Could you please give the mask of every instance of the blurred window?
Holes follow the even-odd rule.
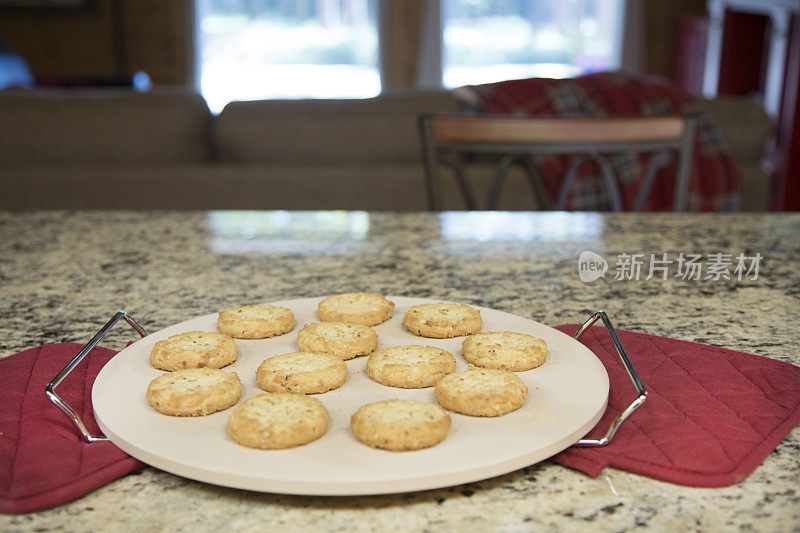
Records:
[[[563,78],[596,71],[619,68],[623,7],[623,0],[442,0],[443,52],[443,83],[450,88],[465,85],[531,77]]]
[[[360,98],[376,96],[380,91],[380,78],[378,66],[377,12],[376,0],[196,0],[197,34],[197,49],[201,91],[213,112],[218,113],[227,102],[234,100],[297,98]]]

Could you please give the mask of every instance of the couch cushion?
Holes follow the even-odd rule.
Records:
[[[733,155],[741,167],[751,165],[758,165],[765,152],[765,143],[774,135],[775,127],[773,122],[761,105],[747,97],[737,97],[721,96],[714,99],[701,101],[730,148]]]
[[[156,164],[200,162],[209,160],[209,132],[210,116],[204,100],[198,94],[175,93],[132,93],[128,91],[91,92],[87,91],[35,91],[29,92],[0,93],[0,164]]]
[[[772,191],[772,180],[769,174],[762,169],[759,165],[749,165],[740,167],[741,185],[742,211],[749,212],[761,212],[770,210],[770,199]]]
[[[710,100],[702,100],[702,104],[707,110],[730,149],[739,167],[741,180],[742,211],[768,211],[772,184],[770,175],[762,168],[761,161],[765,154],[766,144],[775,134],[775,125],[762,106],[747,97],[720,96]]]
[[[198,165],[70,165],[37,165],[5,166],[0,177],[0,209],[12,210],[29,209],[275,209],[297,210],[348,209],[379,211],[421,211],[427,208],[423,169],[417,164],[373,165],[271,165],[202,164]],[[516,165],[511,167],[499,199],[499,210],[540,210],[524,175]],[[477,201],[482,206],[496,167],[486,162],[467,167],[466,175]],[[444,210],[466,210],[451,170],[442,169],[441,176]]]
[[[424,94],[385,96],[362,100],[320,100],[231,102],[216,119],[215,135],[219,161],[245,163],[381,163],[419,162],[421,158],[417,119],[422,112],[455,111],[458,105],[447,92]]]
[[[363,165],[315,166],[293,165],[207,165],[139,165],[111,166],[98,165],[80,166],[46,165],[6,166],[0,175],[0,209],[14,210],[27,209],[271,209],[347,209],[389,211],[416,211],[426,209],[422,169],[417,165],[385,165],[372,167]]]

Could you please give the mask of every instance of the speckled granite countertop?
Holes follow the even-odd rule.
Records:
[[[50,213],[0,214],[0,357],[43,343],[87,340],[117,309],[125,309],[153,331],[178,321],[244,303],[363,290],[406,296],[443,298],[497,308],[552,325],[583,321],[592,311],[603,307],[621,328],[727,347],[800,364],[800,268],[800,215],[634,215],[487,213],[404,214],[253,212],[171,213]],[[300,497],[255,493],[203,484],[150,468],[117,480],[69,504],[48,511],[16,516],[0,516],[0,530],[267,530],[278,526],[283,530],[539,530],[543,531],[600,530],[800,530],[800,429],[796,428],[748,479],[731,487],[711,489],[685,488],[608,468],[597,480],[548,461],[496,478],[446,489],[401,495],[332,498]],[[677,263],[670,264],[667,279],[646,279],[650,254],[675,260],[680,252],[702,254],[707,267],[710,253],[731,253],[730,280],[686,280],[676,277]],[[608,259],[606,278],[584,284],[578,274],[578,255],[588,249]],[[623,254],[645,254],[640,280],[614,279]],[[761,253],[759,273],[738,280],[734,270],[739,253],[748,258]],[[133,333],[120,325],[103,345],[120,348]]]

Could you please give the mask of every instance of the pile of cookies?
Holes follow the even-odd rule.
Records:
[[[515,373],[543,365],[547,356],[546,341],[518,332],[481,332],[482,322],[480,311],[464,304],[430,303],[410,307],[403,317],[403,327],[416,336],[441,339],[468,336],[462,343],[462,357],[471,365],[467,371],[456,372],[456,357],[443,349],[421,345],[394,346],[378,349],[378,334],[372,327],[391,319],[395,304],[377,293],[348,293],[327,297],[318,304],[319,323],[307,323],[297,334],[298,351],[269,357],[256,370],[256,383],[264,392],[237,405],[229,416],[227,430],[232,439],[243,446],[262,449],[285,449],[312,442],[327,433],[329,414],[322,402],[311,396],[343,386],[349,377],[345,360],[368,355],[365,370],[370,379],[387,387],[414,389],[433,387],[436,403],[395,399],[362,405],[351,417],[351,430],[355,437],[368,446],[395,451],[414,450],[436,445],[447,437],[452,421],[447,411],[473,416],[498,417],[521,408],[527,399],[528,388]],[[150,382],[146,395],[149,403],[159,413],[175,416],[203,416],[232,407],[239,402],[243,389],[238,374],[220,370],[237,359],[238,351],[235,339],[264,339],[286,334],[295,329],[295,317],[290,309],[260,303],[219,312],[217,332],[188,331],[157,342],[149,355],[152,366],[168,372]]]

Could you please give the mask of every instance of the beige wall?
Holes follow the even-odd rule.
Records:
[[[380,22],[381,40],[382,85],[385,91],[387,88],[396,89],[413,87],[417,77],[417,64],[422,34],[424,7],[425,0],[384,0],[381,4]]]

